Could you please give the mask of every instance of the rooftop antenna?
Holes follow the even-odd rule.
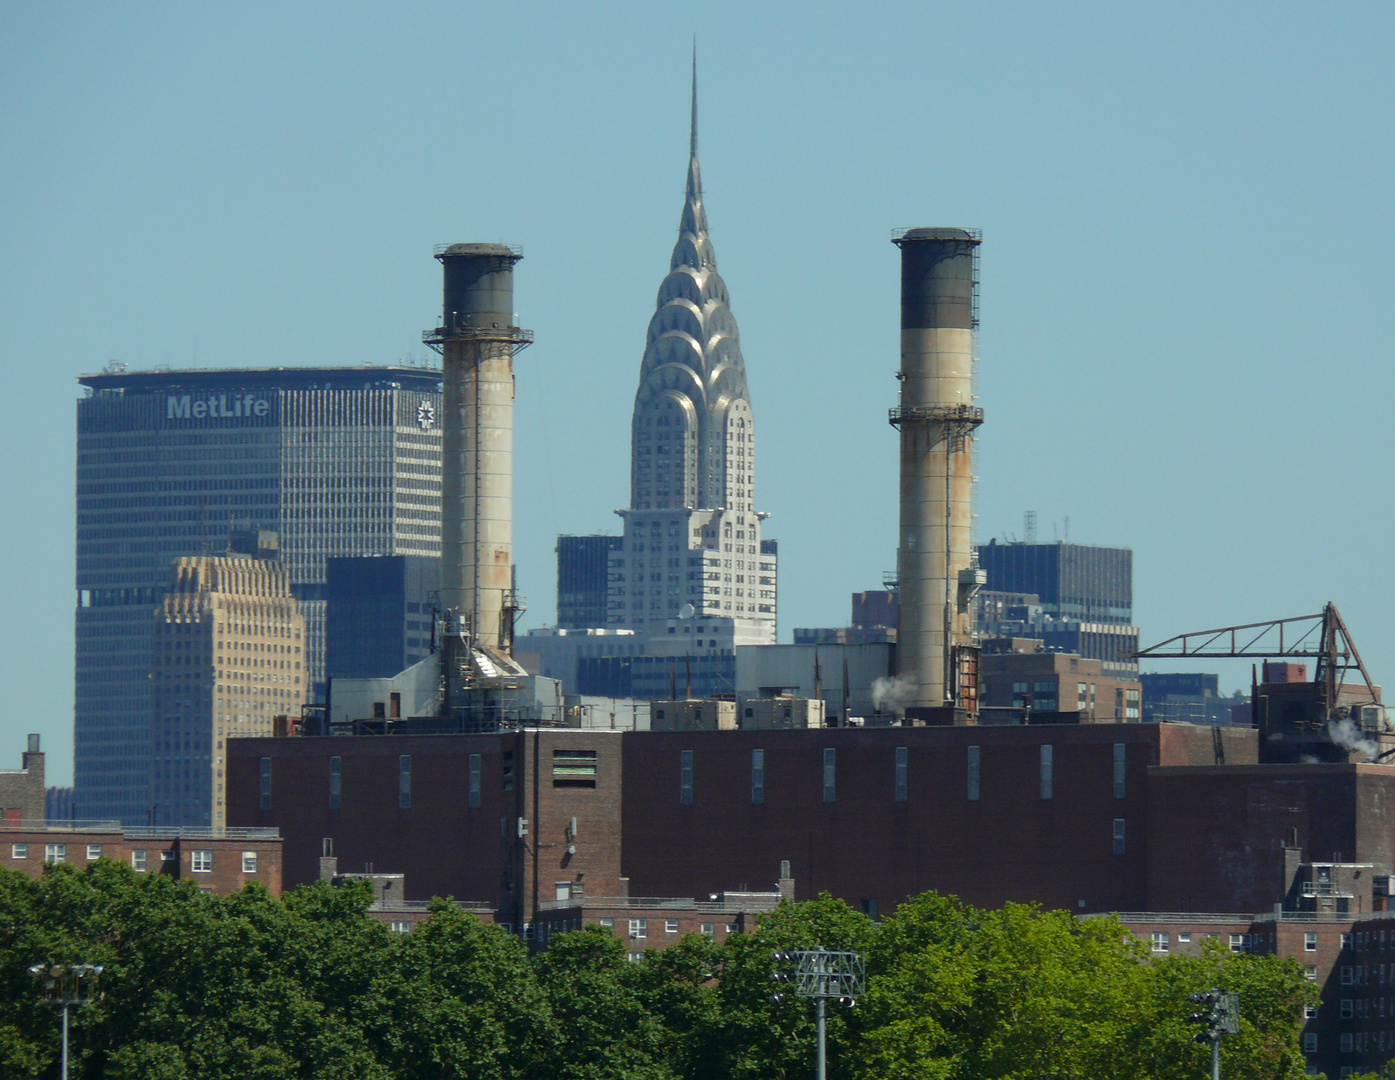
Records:
[[[1037,539],[1037,512],[1034,510],[1028,510],[1024,512],[1024,542],[1030,544],[1036,543]]]
[[[1063,519],[1063,541],[1068,544],[1069,542],[1069,533],[1070,519],[1069,515],[1065,515]]]

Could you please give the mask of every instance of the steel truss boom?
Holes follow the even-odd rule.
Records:
[[[1335,605],[1329,601],[1322,611],[1316,614],[1232,626],[1180,634],[1147,648],[1123,655],[1130,658],[1186,657],[1239,658],[1315,657],[1317,662],[1314,681],[1324,684],[1326,705],[1330,709],[1335,705],[1338,689],[1346,672],[1354,668],[1360,673],[1373,703],[1380,703],[1380,696],[1367,671],[1348,630]]]

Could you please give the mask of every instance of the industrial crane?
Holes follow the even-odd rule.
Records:
[[[1133,659],[1195,657],[1222,658],[1311,658],[1316,661],[1313,683],[1300,684],[1305,690],[1303,701],[1295,694],[1284,695],[1282,716],[1270,716],[1268,699],[1261,700],[1257,680],[1252,701],[1255,726],[1261,728],[1268,742],[1305,742],[1302,732],[1321,733],[1324,742],[1331,734],[1329,726],[1349,719],[1361,732],[1388,733],[1391,729],[1378,691],[1335,604],[1328,602],[1320,613],[1185,633],[1127,655]],[[1382,747],[1367,754],[1374,761],[1394,755],[1395,750]],[[1355,670],[1360,676],[1359,683],[1346,683],[1346,676]]]

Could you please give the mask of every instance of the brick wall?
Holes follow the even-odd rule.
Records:
[[[38,878],[47,861],[67,863],[81,869],[100,858],[108,858],[143,872],[190,880],[200,887],[226,897],[256,879],[276,897],[282,892],[282,840],[225,838],[129,837],[118,831],[32,830],[0,830],[0,865]],[[252,857],[244,862],[244,854]]]

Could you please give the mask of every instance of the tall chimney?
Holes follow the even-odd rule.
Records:
[[[513,266],[522,256],[520,249],[498,244],[452,244],[436,252],[444,271],[443,324],[424,338],[443,347],[442,572],[441,601],[453,633],[463,633],[474,645],[505,652],[511,651],[513,626],[512,539],[513,352],[532,341],[532,332],[513,325]]]
[[[976,666],[969,663],[972,628],[970,603],[982,580],[972,561],[972,435],[984,416],[973,400],[973,335],[976,324],[977,254],[980,232],[954,228],[915,228],[894,235],[902,265],[900,405],[891,411],[891,421],[900,431],[900,496],[898,553],[899,613],[896,672],[907,682],[906,697],[908,708],[960,707],[976,712]]]

